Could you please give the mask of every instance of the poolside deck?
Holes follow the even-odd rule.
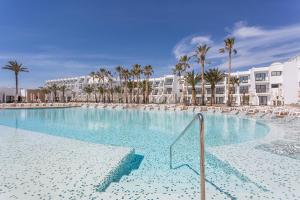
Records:
[[[0,137],[0,199],[89,199],[96,198],[99,193],[94,191],[104,189],[113,179],[115,175],[130,158],[134,153],[134,149],[130,148],[118,147],[89,143],[43,134],[1,126]]]

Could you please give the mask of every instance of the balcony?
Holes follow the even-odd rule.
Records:
[[[256,88],[256,93],[269,93],[269,89],[260,89]]]

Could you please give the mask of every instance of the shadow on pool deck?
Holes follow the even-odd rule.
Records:
[[[133,170],[137,170],[140,166],[141,162],[143,161],[144,157],[143,155],[134,154],[131,159],[130,159],[125,163],[124,163],[122,168],[115,174],[111,182],[119,182],[123,176],[128,176]],[[101,190],[96,190],[99,192],[105,192],[105,191],[109,186],[111,184],[108,184],[105,188]]]

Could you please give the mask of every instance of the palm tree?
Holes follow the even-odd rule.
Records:
[[[196,75],[193,69],[191,72],[187,72],[186,76],[185,74],[185,79],[188,84],[191,85],[192,89],[192,105],[196,105],[196,91],[195,87],[196,85],[200,80],[200,75],[197,73]]]
[[[65,85],[63,85],[58,88],[62,93],[63,101],[64,103],[65,101],[65,93],[67,89],[67,86]]]
[[[140,75],[141,75],[143,71],[141,65],[137,64],[134,64],[133,67],[132,71],[134,76],[137,78],[136,87],[137,85],[137,103],[139,103],[139,85],[140,87],[139,83],[140,79]]]
[[[179,64],[181,64],[183,69],[184,69],[185,72],[189,67],[190,69],[190,64],[189,63],[190,57],[186,56],[188,55],[185,55],[181,56],[179,60]]]
[[[210,47],[205,44],[204,45],[197,47],[196,53],[197,61],[200,65],[201,63],[201,84],[202,88],[201,95],[201,105],[205,106],[205,86],[204,71],[205,65],[206,55],[210,48]]]
[[[95,101],[97,102],[96,87],[95,82],[95,78],[97,78],[97,73],[96,72],[92,72],[88,75],[91,77],[92,77],[93,85],[94,89],[94,93]]]
[[[240,79],[239,78],[234,76],[235,77],[231,77],[230,80],[230,84],[231,84],[233,89],[235,90],[235,86],[237,85],[238,87],[240,83]],[[233,90],[230,89],[231,101],[232,101],[232,94],[231,91]],[[232,102],[230,102],[231,105]]]
[[[118,102],[119,103],[123,100],[119,98],[121,97],[119,95],[121,92],[121,86],[118,85],[113,87],[113,91],[118,94],[118,100],[117,98]]]
[[[145,100],[145,103],[149,103],[149,80],[150,76],[152,76],[154,71],[153,70],[152,66],[150,65],[148,65],[144,67],[143,72],[146,78],[145,86],[146,91],[145,98],[146,96]]]
[[[127,83],[127,87],[129,91],[130,98],[128,99],[130,99],[130,103],[132,103],[133,97],[133,95],[132,94],[135,87],[134,86],[134,80],[129,80]]]
[[[8,64],[3,67],[3,69],[9,70],[14,72],[15,78],[15,102],[18,102],[18,89],[19,83],[18,76],[20,72],[29,72],[28,68],[27,67],[23,67],[22,63],[19,64],[17,61],[9,61]]]
[[[52,93],[53,93],[54,97],[55,98],[51,100],[54,102],[58,101],[57,100],[57,91],[59,90],[59,86],[57,84],[53,84],[48,87],[51,92]]]
[[[105,79],[107,75],[107,70],[104,68],[100,68],[98,72],[96,73],[98,80],[99,78],[99,83],[100,81],[103,88],[104,92],[102,100],[105,104]]]
[[[91,94],[92,94],[94,90],[93,86],[89,85],[88,85],[84,87],[83,90],[87,95],[87,102],[89,102],[89,98]]]
[[[46,99],[46,95],[48,100],[48,94],[51,93],[50,89],[47,87],[39,87],[40,90],[42,94],[45,94],[45,101]]]
[[[207,81],[211,86],[211,98],[210,105],[212,106],[215,102],[215,86],[218,82],[222,81],[225,75],[223,72],[216,68],[212,69],[209,69],[209,70],[205,72],[204,77],[205,81]]]
[[[103,101],[104,89],[102,86],[98,86],[96,89],[96,92],[100,93],[99,94],[99,99],[100,101],[100,96]]]
[[[124,79],[124,90],[125,98],[125,102],[128,103],[128,80],[130,79],[131,75],[130,71],[127,69],[123,68],[121,74],[122,72],[122,76]]]
[[[190,65],[189,63],[190,57],[186,56],[188,55],[184,55],[182,56],[181,56],[177,64],[175,65],[180,65],[182,69],[182,73],[184,73],[189,67],[190,69]],[[182,96],[183,98],[183,103],[186,103],[185,92],[186,94],[185,87],[183,86]]]
[[[174,76],[175,74],[178,78],[178,82],[181,82],[181,76],[184,71],[185,71],[180,63],[177,63],[173,69],[172,69]],[[183,99],[183,94],[185,93],[181,92],[181,99]]]
[[[235,38],[231,37],[233,38],[226,38],[224,41],[225,47],[220,49],[219,52],[222,53],[228,52],[229,61],[228,70],[228,79],[227,96],[227,106],[231,106],[230,95],[230,80],[231,70],[232,54],[236,54],[238,50],[234,49]]]
[[[109,88],[108,87],[109,95],[108,93],[109,97],[109,102],[110,102],[112,101],[113,103],[113,76],[111,72],[112,71],[108,71],[108,69],[106,72],[106,76],[108,80]]]

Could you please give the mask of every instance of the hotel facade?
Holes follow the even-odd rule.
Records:
[[[240,83],[231,87],[231,100],[234,105],[273,105],[278,106],[288,104],[300,104],[300,55],[283,62],[277,62],[265,67],[253,67],[246,71],[238,71],[231,74],[232,78],[234,76],[239,78]],[[157,78],[151,78],[149,81],[152,89],[148,100],[152,103],[164,103],[171,104],[185,101],[189,103],[191,102],[192,91],[190,86],[185,82],[184,77],[180,77],[173,75],[167,75]],[[89,76],[82,76],[78,77],[50,80],[46,81],[45,86],[49,86],[54,84],[67,86],[68,90],[65,94],[65,99],[68,101],[83,101],[86,99],[86,95],[82,89],[87,85],[100,84],[97,79],[93,79]],[[223,81],[217,83],[215,90],[215,104],[225,104],[227,100],[227,77],[225,77]],[[211,101],[211,90],[209,84],[205,84],[205,100],[207,104]],[[198,103],[201,102],[201,83],[196,84],[196,98]],[[113,84],[115,85],[119,84],[119,80],[115,79]],[[58,95],[58,100],[62,98],[60,93]],[[91,95],[91,100],[96,100],[92,98],[95,95]]]

